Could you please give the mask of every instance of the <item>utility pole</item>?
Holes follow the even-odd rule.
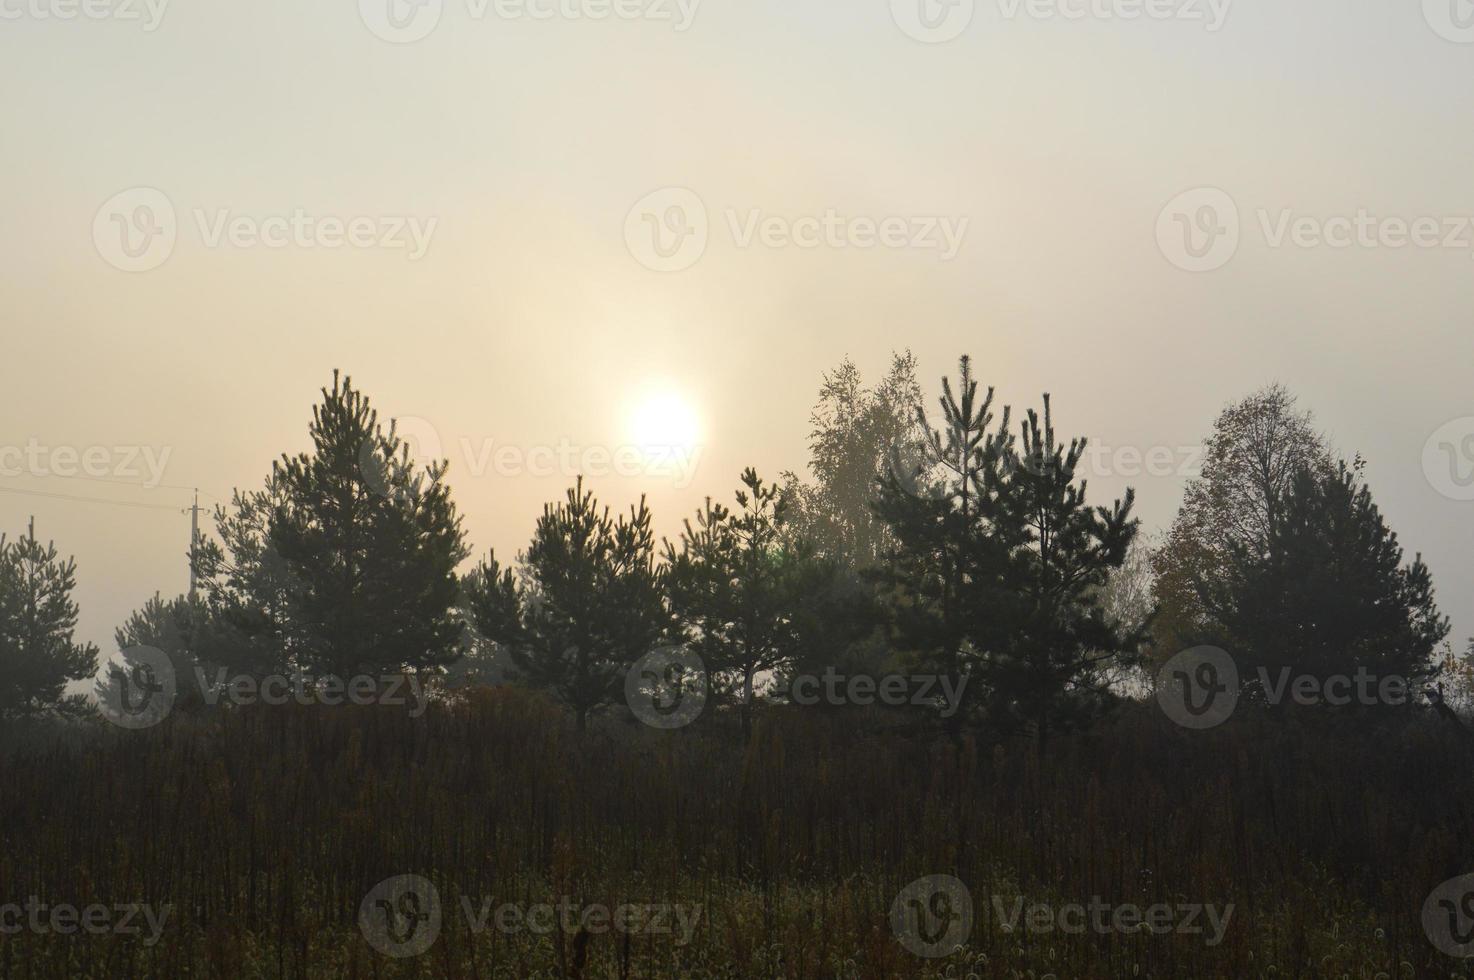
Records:
[[[189,583],[189,598],[192,603],[195,599],[197,594],[196,573],[195,569],[197,552],[197,544],[199,535],[198,526],[198,518],[200,509],[198,501],[198,489],[195,487],[193,504],[188,510],[191,516],[191,537],[189,553],[190,566]]]

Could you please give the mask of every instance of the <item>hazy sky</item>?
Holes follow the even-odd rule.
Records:
[[[201,3],[184,0],[0,0],[1,318],[5,339],[4,404],[0,488],[184,507],[188,493],[60,478],[84,453],[111,478],[149,479],[134,451],[168,460],[161,479],[218,497],[260,483],[277,453],[305,449],[311,407],[336,366],[350,373],[382,410],[439,439],[476,554],[524,546],[543,502],[560,496],[573,474],[519,475],[464,453],[498,447],[621,447],[665,426],[702,446],[695,473],[593,477],[591,487],[618,508],[647,490],[661,531],[671,534],[707,494],[728,496],[748,463],[769,475],[804,465],[807,419],[822,373],[848,354],[874,378],[897,347],[913,349],[929,387],[967,351],[1002,399],[1022,407],[1051,391],[1059,428],[1114,449],[1091,484],[1098,503],[1134,483],[1148,527],[1167,523],[1180,501],[1183,475],[1137,475],[1131,452],[1199,444],[1221,406],[1272,380],[1290,386],[1346,453],[1362,452],[1376,497],[1409,550],[1425,553],[1459,644],[1474,630],[1474,501],[1453,475],[1473,473],[1474,145],[1474,10],[1466,0],[1349,4],[1342,0],[985,0],[803,0],[465,0]],[[77,557],[83,636],[110,650],[113,626],[154,592],[183,591],[189,520],[183,514],[0,492],[0,528],[16,534],[34,513],[39,533]],[[45,446],[41,468],[15,454]]]

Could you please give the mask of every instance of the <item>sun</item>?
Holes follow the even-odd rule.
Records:
[[[690,402],[679,392],[669,389],[657,389],[644,394],[636,400],[630,413],[628,425],[632,442],[648,454],[688,453],[696,447],[701,437],[700,417]]]

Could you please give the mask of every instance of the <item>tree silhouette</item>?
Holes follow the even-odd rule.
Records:
[[[286,592],[286,615],[302,636],[299,665],[313,673],[346,676],[358,671],[371,673],[442,667],[457,658],[463,625],[452,612],[460,590],[455,568],[468,555],[459,518],[443,477],[446,463],[434,463],[424,472],[414,464],[392,425],[384,432],[368,399],[335,372],[332,390],[324,389],[310,428],[314,451],[276,462],[273,475],[281,484],[282,501],[272,513],[269,539],[295,583]]]
[[[31,716],[49,712],[74,715],[87,711],[85,695],[65,695],[66,684],[91,677],[97,669],[97,648],[91,644],[77,644],[73,638],[79,610],[71,595],[75,587],[75,560],[60,558],[53,543],[42,546],[32,533],[12,541],[0,534],[0,719]]]
[[[1205,444],[1201,474],[1188,482],[1183,503],[1161,547],[1153,556],[1156,598],[1161,610],[1153,628],[1157,658],[1163,659],[1222,630],[1200,601],[1197,579],[1212,579],[1228,567],[1230,552],[1237,547],[1260,555],[1267,553],[1273,527],[1297,474],[1307,467],[1326,475],[1335,471],[1331,454],[1310,413],[1297,410],[1295,397],[1281,385],[1268,386],[1223,410]]]
[[[809,548],[784,536],[788,504],[778,485],[765,483],[751,467],[743,472],[735,511],[708,498],[694,523],[686,519],[679,547],[666,541],[667,588],[674,614],[690,630],[692,646],[703,656],[716,695],[737,697],[744,734],[750,734],[757,674],[786,667],[799,651],[798,615],[805,589],[823,586],[814,576],[823,572]]]
[[[889,373],[875,386],[866,388],[857,366],[848,358],[824,376],[818,401],[810,417],[809,467],[814,481],[807,484],[791,471],[781,476],[788,503],[788,519],[796,536],[811,541],[819,554],[858,569],[876,565],[893,544],[887,524],[875,514],[876,480],[899,459],[906,470],[915,469],[924,451],[924,432],[916,417],[922,394],[915,377],[915,357],[909,351],[893,355]]]
[[[616,521],[584,490],[581,477],[559,505],[546,505],[525,558],[527,584],[519,582],[511,569],[500,566],[493,552],[464,583],[476,628],[489,640],[505,647],[521,677],[534,688],[548,690],[574,712],[579,732],[585,730],[589,715],[622,699],[625,675],[630,666],[669,634],[670,619],[662,598],[661,575],[655,565],[650,513],[644,501]]]
[[[1122,667],[1134,666],[1145,638],[1145,624],[1132,626],[1112,620],[1103,596],[1113,574],[1124,565],[1140,524],[1132,516],[1134,490],[1108,507],[1087,505],[1087,481],[1076,476],[1087,442],[1080,437],[1065,444],[1056,439],[1049,396],[1045,394],[1042,416],[1031,408],[1022,427],[1019,449],[1000,494],[1006,517],[994,525],[994,533],[1010,546],[1009,574],[974,611],[979,620],[972,634],[981,650],[979,672],[991,722],[1010,729],[1032,728],[1042,748],[1053,731],[1084,725],[1115,700],[1109,684]]]
[[[897,456],[879,479],[875,508],[895,542],[876,575],[892,620],[894,640],[913,667],[934,673],[956,684],[973,675],[978,651],[971,634],[979,603],[1003,586],[1012,548],[1022,539],[1022,530],[1009,528],[1001,495],[1012,455],[1008,408],[995,419],[991,387],[980,400],[969,357],[959,361],[959,380],[955,393],[950,379],[943,378],[942,427],[933,429],[922,406],[916,406],[916,417],[926,434],[926,456],[911,466]],[[952,717],[959,724],[963,717],[960,711]]]
[[[303,587],[270,539],[273,516],[289,502],[280,476],[274,472],[260,491],[234,491],[229,507],[217,505],[214,517],[219,542],[202,536],[194,552],[193,566],[207,612],[209,659],[236,674],[260,676],[271,673],[284,674],[293,670],[311,635],[306,624],[292,617]]]
[[[1296,674],[1322,678],[1364,667],[1377,676],[1400,675],[1416,685],[1436,672],[1436,651],[1449,632],[1449,622],[1438,613],[1430,573],[1419,555],[1407,565],[1395,533],[1389,529],[1361,476],[1363,462],[1341,463],[1331,474],[1308,466],[1295,475],[1274,514],[1264,552],[1248,540],[1235,541],[1222,568],[1203,569],[1195,579],[1203,604],[1220,630],[1216,638],[1234,654],[1245,694],[1262,698],[1261,669],[1273,676],[1288,667]]]
[[[140,609],[136,610],[115,630],[114,639],[125,665],[132,661],[127,652],[136,647],[150,647],[163,652],[167,657],[177,682],[176,706],[185,707],[199,701],[198,686],[190,683],[196,669],[205,670],[215,663],[215,652],[223,646],[212,630],[208,609],[202,599],[191,600],[183,594],[165,602],[157,592]]]

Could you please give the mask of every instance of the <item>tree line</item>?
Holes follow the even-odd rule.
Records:
[[[1087,502],[1086,439],[1059,435],[1049,395],[1018,416],[977,381],[965,356],[931,412],[924,406],[914,358],[906,352],[871,386],[848,359],[825,377],[812,419],[810,472],[766,480],[750,467],[741,474],[730,502],[707,499],[673,539],[657,542],[646,502],[613,515],[578,478],[563,499],[546,505],[527,547],[507,562],[491,551],[462,573],[472,554],[441,461],[421,466],[363,393],[338,372],[312,412],[310,451],[277,459],[260,489],[237,492],[214,512],[215,533],[191,549],[197,594],[150,600],[115,631],[120,651],[144,645],[165,651],[178,673],[373,675],[410,671],[472,684],[501,664],[511,680],[546,692],[570,711],[579,729],[621,699],[630,666],[657,645],[683,646],[702,657],[707,698],[733,709],[747,731],[760,699],[782,700],[794,676],[832,671],[848,674],[925,673],[970,691],[959,712],[930,703],[909,709],[909,720],[932,729],[980,729],[1039,739],[1084,726],[1151,681],[1152,668],[1183,648],[1210,643],[1233,652],[1246,696],[1263,700],[1257,667],[1325,676],[1365,667],[1423,684],[1445,669],[1448,628],[1421,557],[1408,561],[1365,485],[1363,459],[1342,460],[1282,386],[1264,389],[1223,410],[1206,442],[1202,472],[1188,481],[1180,512],[1160,542],[1143,540],[1131,490],[1106,506]],[[74,562],[28,536],[0,543],[0,717],[86,713],[90,702],[65,688],[97,672],[97,648],[75,642]]]

